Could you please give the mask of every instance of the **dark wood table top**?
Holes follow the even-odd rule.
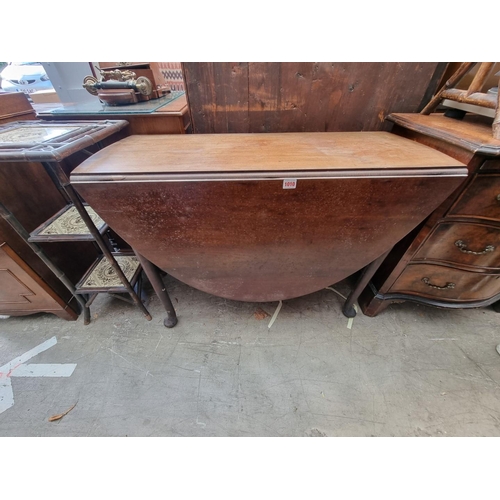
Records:
[[[387,251],[421,222],[466,178],[467,170],[463,164],[439,152],[410,140],[383,132],[359,132],[355,133],[312,133],[130,136],[106,148],[84,162],[72,172],[71,181],[75,188],[113,229],[138,252],[171,275],[198,289],[230,299],[259,302],[287,299],[314,292],[339,281],[361,269]]]

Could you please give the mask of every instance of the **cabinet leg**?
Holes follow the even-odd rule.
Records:
[[[167,313],[167,316],[164,320],[164,326],[168,328],[172,328],[176,325],[178,321],[175,310],[159,272],[158,268],[147,259],[137,252],[135,250],[135,253],[141,263],[142,267],[158,297],[163,305]]]
[[[362,311],[365,316],[371,317],[375,317],[389,306],[389,305],[393,303],[389,300],[381,300],[374,297],[371,300],[366,302],[362,301],[359,303]]]
[[[367,285],[373,276],[388,254],[390,250],[385,253],[379,257],[367,266],[366,266],[356,284],[354,289],[352,290],[347,299],[343,308],[343,313],[346,317],[351,318],[356,317],[356,312],[354,308],[354,304],[357,300],[363,290]]]

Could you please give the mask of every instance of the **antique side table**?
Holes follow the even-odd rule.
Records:
[[[102,286],[108,286],[107,292],[128,292],[148,318],[148,314],[132,287],[139,278],[141,268],[136,256],[114,255],[103,237],[109,228],[88,205],[84,204],[69,184],[68,175],[75,166],[103,146],[117,140],[127,121],[79,121],[50,123],[41,121],[12,122],[0,127],[0,273],[2,277],[0,284],[0,311],[11,315],[26,314],[43,311],[51,312],[67,319],[76,319],[79,311],[71,301],[75,297],[84,313],[85,324],[90,321],[89,305],[98,292],[104,291]],[[109,267],[118,276],[118,283],[109,281]],[[88,271],[79,283],[75,284],[88,266]],[[63,242],[75,242],[73,248]],[[102,270],[103,260],[108,265]]]

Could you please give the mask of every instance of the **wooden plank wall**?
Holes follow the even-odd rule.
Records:
[[[446,63],[277,63],[253,63],[183,63],[183,75],[195,133],[232,133],[263,132],[388,130],[392,126],[383,120],[390,112],[418,112],[436,90],[437,84],[446,68]]]

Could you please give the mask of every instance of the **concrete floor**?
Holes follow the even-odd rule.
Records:
[[[269,317],[259,319],[258,308],[272,315],[278,304],[239,303],[207,295],[168,277],[167,284],[180,320],[174,330],[163,327],[164,311],[149,287],[151,322],[147,322],[136,307],[101,294],[92,305],[92,324],[84,327],[82,319],[70,323],[48,314],[0,319],[0,367],[55,336],[57,343],[28,361],[33,364],[77,363],[72,376],[53,378],[11,376],[15,404],[0,414],[0,436],[500,436],[500,357],[495,348],[500,342],[500,316],[490,308],[474,310],[442,310],[408,303],[393,305],[374,319],[358,314],[350,330],[341,311],[341,298],[328,290],[285,302],[273,326],[268,330]],[[77,404],[63,419],[49,423],[48,418]],[[336,290],[348,294],[350,282],[337,283]]]

